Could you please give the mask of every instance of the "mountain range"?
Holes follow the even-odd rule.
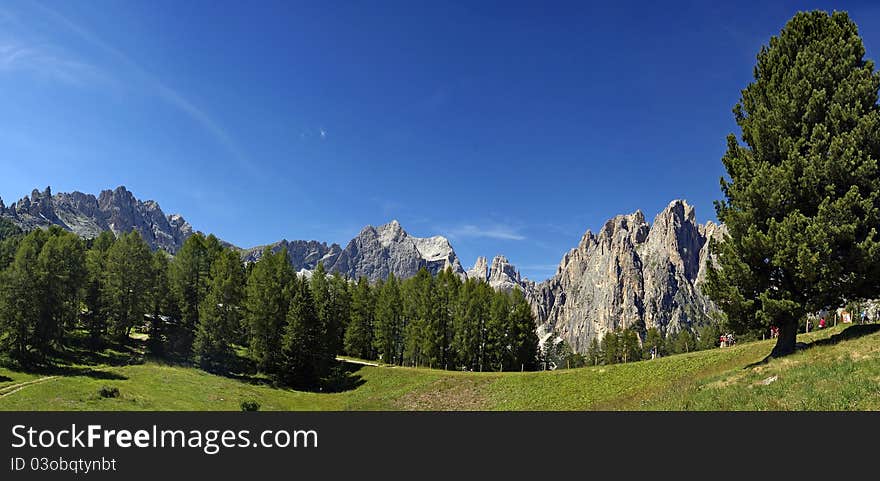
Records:
[[[648,224],[642,211],[609,219],[596,235],[588,229],[578,245],[564,255],[553,276],[540,283],[527,279],[503,256],[495,256],[490,263],[486,257],[479,257],[472,268],[465,270],[447,238],[440,236],[422,238],[409,235],[396,220],[381,226],[366,226],[344,247],[314,240],[283,240],[267,245],[238,249],[244,262],[256,262],[267,248],[277,252],[286,247],[291,265],[299,272],[310,272],[322,261],[327,272],[337,271],[351,278],[367,277],[371,282],[393,275],[407,279],[423,267],[435,274],[448,267],[463,278],[480,279],[496,289],[522,289],[538,321],[537,329],[543,341],[554,336],[564,339],[577,351],[585,352],[591,341],[618,327],[657,328],[667,334],[713,321],[714,306],[700,290],[708,262],[714,262],[708,250],[709,239],[721,239],[725,231],[724,226],[713,223],[697,224],[693,207],[682,200],[674,200]],[[93,238],[104,230],[118,234],[136,230],[153,249],[163,249],[172,254],[178,251],[187,237],[196,231],[178,214],[166,215],[155,200],[140,201],[123,186],[112,190],[104,190],[97,197],[79,192],[52,194],[51,189],[37,190],[7,207],[0,198],[0,214],[25,230],[57,225],[86,238]]]

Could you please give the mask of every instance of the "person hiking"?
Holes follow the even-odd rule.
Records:
[[[822,317],[819,322],[819,329],[824,329],[826,325],[826,322],[824,317]]]

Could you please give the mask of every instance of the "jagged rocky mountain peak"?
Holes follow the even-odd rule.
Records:
[[[257,262],[267,248],[275,252],[286,248],[290,262],[297,272],[307,275],[321,262],[328,272],[339,272],[353,279],[364,277],[373,282],[393,274],[401,278],[412,277],[423,267],[435,275],[448,267],[461,277],[478,279],[500,290],[521,289],[537,317],[540,332],[563,338],[576,350],[584,352],[593,338],[599,338],[616,327],[657,328],[666,333],[679,331],[710,321],[715,307],[700,291],[708,266],[717,262],[709,249],[711,239],[723,240],[726,226],[714,222],[696,223],[695,208],[683,200],[674,200],[658,213],[649,225],[642,210],[609,218],[596,233],[587,229],[577,245],[562,256],[554,276],[538,284],[523,278],[506,256],[479,257],[472,268],[465,271],[451,243],[444,236],[417,237],[410,235],[396,219],[379,226],[366,226],[343,247],[314,240],[285,240],[240,251],[245,262]],[[104,230],[118,234],[137,230],[150,246],[176,253],[194,229],[180,214],[165,215],[157,201],[140,201],[123,185],[95,196],[79,192],[53,193],[50,187],[38,190],[7,206],[0,198],[0,215],[26,230],[57,225],[90,239]]]
[[[467,278],[476,279],[484,281],[488,281],[489,271],[488,261],[486,257],[481,256],[476,259],[474,266],[466,272]]]
[[[148,244],[155,249],[160,248],[174,254],[181,246],[184,240],[193,233],[192,227],[180,216],[165,216],[157,202],[153,201],[140,202],[122,185],[115,189],[102,191],[97,198],[93,195],[76,191],[69,193],[58,193],[53,195],[50,186],[41,192],[35,188],[29,197],[23,197],[13,206],[0,213],[25,230],[29,230],[57,225],[86,238],[96,237],[100,232],[109,230],[117,234],[137,230]]]
[[[580,352],[585,352],[591,339],[599,338],[616,327],[658,328],[663,332],[675,332],[709,321],[715,306],[700,292],[700,281],[705,275],[704,266],[714,260],[708,250],[708,238],[721,235],[722,229],[712,222],[702,226],[696,223],[695,209],[683,200],[674,200],[656,215],[652,224],[648,225],[641,211],[613,217],[604,224],[597,236],[587,230],[578,246],[564,255],[554,276],[536,286],[529,297],[543,332],[554,332]]]

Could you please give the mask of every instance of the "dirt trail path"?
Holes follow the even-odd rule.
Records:
[[[336,360],[339,361],[356,364],[363,365],[378,367],[379,365],[378,363],[349,359],[344,358],[340,357],[337,357]]]
[[[1,388],[0,389],[0,398],[3,398],[7,396],[15,393],[31,385],[48,381],[52,380],[57,378],[59,376],[49,376],[34,380],[15,384]]]

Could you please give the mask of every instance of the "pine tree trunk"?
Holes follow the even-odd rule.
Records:
[[[793,353],[795,349],[797,330],[798,325],[796,321],[790,321],[784,323],[780,326],[776,344],[771,353],[771,357],[781,357]]]

